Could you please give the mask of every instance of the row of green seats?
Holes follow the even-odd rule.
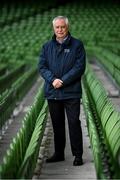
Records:
[[[119,56],[111,51],[105,48],[99,47],[95,47],[97,48],[93,48],[93,52],[92,53],[94,57],[95,55],[96,59],[97,60],[98,60],[109,73],[114,81],[114,83],[115,81],[117,85],[120,86],[120,56]]]
[[[44,25],[40,25],[38,22],[39,21],[41,21],[42,17],[40,16],[38,16],[38,21],[35,23],[35,18],[29,18],[28,21],[24,21],[20,24],[17,24],[5,29],[1,32],[0,31],[1,36],[0,49],[0,60],[2,63],[7,62],[20,61],[25,62],[29,64],[30,63],[35,64],[38,59],[39,53],[41,46],[41,45],[48,37],[47,32],[48,31],[43,29],[45,29],[47,21],[46,24],[44,21]],[[40,32],[39,27],[40,26],[42,32]],[[43,35],[43,31],[42,30],[44,30],[44,36]],[[36,35],[37,33],[37,37]],[[13,50],[14,48],[14,52]]]
[[[11,67],[10,71],[7,67],[6,72],[6,73],[1,76],[0,77],[0,94],[10,87],[12,83],[15,83],[13,82],[17,80],[16,79],[20,77],[25,71],[25,69],[26,65],[24,64],[20,64],[22,65],[17,66],[12,69]]]
[[[27,19],[29,16],[33,16],[34,14],[41,13],[46,10],[48,9],[56,6],[56,1],[54,0],[50,0],[48,1],[43,2],[39,1],[38,1],[35,3],[31,1],[32,2],[26,2],[28,3],[23,2],[19,3],[19,1],[17,4],[17,1],[13,3],[3,3],[3,6],[1,3],[0,10],[0,27],[3,27],[3,25],[8,25],[17,21],[19,21],[23,19]]]
[[[115,19],[117,16],[118,12],[117,6],[115,9],[117,9],[115,12],[117,13],[115,14],[113,10],[113,15],[112,15],[111,14],[111,11],[105,14],[106,19],[105,22],[101,21],[101,19],[105,19],[101,15],[102,8],[105,9],[102,7],[101,6],[101,11],[98,12],[98,11],[94,6],[92,10],[89,7],[87,8],[80,6],[80,13],[74,14],[76,15],[71,17],[70,12],[70,7],[68,6],[66,6],[66,9],[62,7],[62,8],[57,9],[58,11],[58,13],[54,10],[55,12],[52,14],[50,16],[54,14],[57,15],[59,13],[61,12],[62,13],[68,14],[72,23],[74,23],[73,32],[76,31],[75,33],[76,33],[83,38],[85,36],[86,36],[85,40],[89,41],[91,37],[97,39],[94,37],[99,37],[99,33],[101,35],[103,35],[104,32],[104,37],[102,37],[102,39],[105,38],[105,33],[111,28],[108,28],[108,24],[112,29],[112,25],[113,26],[115,31],[116,27],[118,32],[118,30],[119,24],[114,24],[116,23]],[[75,23],[75,16],[78,20],[79,18],[80,24],[78,28],[78,23]],[[112,16],[113,16],[113,19],[112,23],[109,23],[110,19],[111,16]],[[47,16],[48,11],[45,14],[47,18],[46,19],[49,19],[49,16]],[[76,11],[75,7],[74,9],[73,7],[73,15]],[[100,23],[99,22],[99,21],[104,23],[104,25]],[[40,27],[41,25],[41,20],[39,23]],[[77,9],[79,7],[79,3],[78,5]],[[34,20],[36,19],[36,16],[33,17],[35,17]],[[98,29],[100,29],[100,30],[98,33]],[[52,13],[53,11],[53,10],[51,11]],[[104,10],[103,12],[105,13]],[[46,21],[49,22],[48,20]],[[89,32],[88,30],[89,27]],[[109,34],[108,32],[107,35]],[[94,28],[94,32],[93,30]],[[107,7],[106,8],[107,10]],[[42,23],[43,25],[43,22]],[[112,24],[113,22],[113,25]],[[35,25],[36,27],[36,24]],[[108,39],[108,36],[107,37]]]
[[[3,92],[0,96],[0,115],[1,113],[0,118],[0,128],[1,130],[3,126],[6,122],[12,113],[15,107],[17,102],[21,100],[28,91],[35,81],[38,76],[37,69],[35,68],[30,69],[28,72],[25,73],[14,82],[11,86],[12,87],[8,89]]]
[[[14,137],[9,149],[7,151],[5,156],[4,156],[2,164],[0,166],[0,178],[3,179],[9,178],[10,179],[25,179],[32,178],[33,173],[35,168],[39,150],[43,135],[45,128],[47,117],[48,107],[47,102],[44,98],[43,93],[43,86],[41,86],[36,96],[33,104],[28,111],[22,122],[22,126],[16,136],[17,137]]]
[[[84,83],[82,83],[83,93],[82,100],[85,113],[86,117],[87,127],[89,135],[91,147],[92,147],[93,158],[95,166],[96,171],[96,175],[98,179],[105,179],[105,175],[103,171],[103,167],[104,169],[102,162],[101,153],[100,148],[101,150],[101,144],[98,133],[97,132],[97,128],[94,121],[94,116],[91,110],[91,106],[90,101],[88,97],[88,93]]]
[[[27,146],[27,150],[25,154],[24,160],[17,175],[18,178],[26,179],[31,178],[32,178],[32,177],[34,173],[34,169],[35,169],[38,156],[40,147],[41,145],[42,140],[46,125],[47,119],[47,111],[48,113],[47,101],[45,101],[44,105],[36,121],[35,128],[33,133],[28,147]]]
[[[119,131],[120,127],[120,113],[116,111],[116,109],[108,98],[105,90],[101,82],[97,79],[95,75],[91,69],[90,66],[87,66],[86,75],[85,73],[84,82],[84,89],[87,89],[87,92],[86,90],[88,96],[91,109],[94,118],[93,120],[97,128],[99,137],[102,141],[101,146],[103,151],[103,149],[104,149],[106,153],[102,160],[107,163],[106,164],[105,167],[107,167],[107,173],[109,173],[110,178],[119,178],[120,176],[119,171],[120,165],[119,161],[120,149],[120,135]],[[107,160],[105,156],[109,156]],[[103,153],[102,153],[103,155],[105,154]]]
[[[70,23],[74,25],[72,26],[71,27],[71,31],[73,35],[77,36],[83,40],[86,44],[90,44],[92,46],[97,43],[101,42],[101,37],[103,41],[107,41],[109,39],[110,29],[114,29],[114,33],[118,34],[119,24],[118,22],[116,25],[116,19],[119,13],[118,8],[116,5],[110,7],[109,11],[104,11],[109,7],[105,6],[101,6],[99,11],[98,12],[97,6],[90,7],[90,5],[86,6],[87,5],[75,4],[73,3],[71,9],[71,4],[52,9],[49,11],[47,11],[42,14],[35,14],[31,17],[26,18],[17,23],[18,22],[11,24],[13,25],[5,26],[0,33],[1,34],[0,57],[1,61],[8,61],[13,59],[16,60],[20,60],[28,62],[33,62],[33,58],[35,63],[38,58],[39,51],[43,42],[49,38],[52,33],[51,26],[51,22],[53,17],[60,14],[65,14],[69,17]],[[77,23],[76,23],[75,19],[77,19]],[[79,26],[78,25],[78,21],[79,23],[80,21]],[[103,15],[100,13],[103,12]],[[71,13],[72,10],[72,15]],[[47,29],[46,27],[47,24]],[[103,36],[104,33],[104,38]]]

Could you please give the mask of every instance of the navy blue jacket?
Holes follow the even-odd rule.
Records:
[[[86,61],[86,57],[85,50],[83,44],[80,40],[76,39],[70,35],[70,32],[67,39],[61,44],[57,41],[55,35],[53,36],[52,40],[51,40],[44,44],[41,52],[38,67],[40,73],[43,78],[44,78],[45,82],[45,97],[48,99],[54,99],[58,100],[74,98],[81,98],[82,94],[81,82],[81,78],[85,70]],[[63,85],[61,88],[55,89],[52,85],[52,83],[57,77],[63,81]]]

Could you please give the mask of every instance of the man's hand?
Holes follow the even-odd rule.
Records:
[[[55,89],[59,88],[63,85],[63,81],[59,79],[55,79],[52,84]]]

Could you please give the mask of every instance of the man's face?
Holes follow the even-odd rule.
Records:
[[[68,27],[63,19],[57,19],[55,22],[54,27],[53,25],[54,32],[57,38],[60,39],[64,39],[68,33]]]

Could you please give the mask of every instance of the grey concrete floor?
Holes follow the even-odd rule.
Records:
[[[90,147],[89,137],[88,134],[85,117],[83,109],[83,107],[81,104],[81,113],[80,117],[82,126],[83,133],[84,149],[83,158],[84,164],[81,166],[73,166],[73,162],[74,158],[72,155],[71,150],[69,139],[67,122],[67,118],[66,121],[66,133],[67,139],[65,153],[65,161],[54,163],[48,163],[48,164],[44,161],[42,166],[40,175],[35,177],[34,175],[33,179],[39,179],[43,180],[47,179],[52,180],[59,179],[63,180],[72,179],[87,179],[85,180],[92,179],[96,179],[96,174],[93,160],[92,151]],[[51,138],[50,143],[48,149],[48,156],[51,156],[54,151],[53,137],[51,134]]]

